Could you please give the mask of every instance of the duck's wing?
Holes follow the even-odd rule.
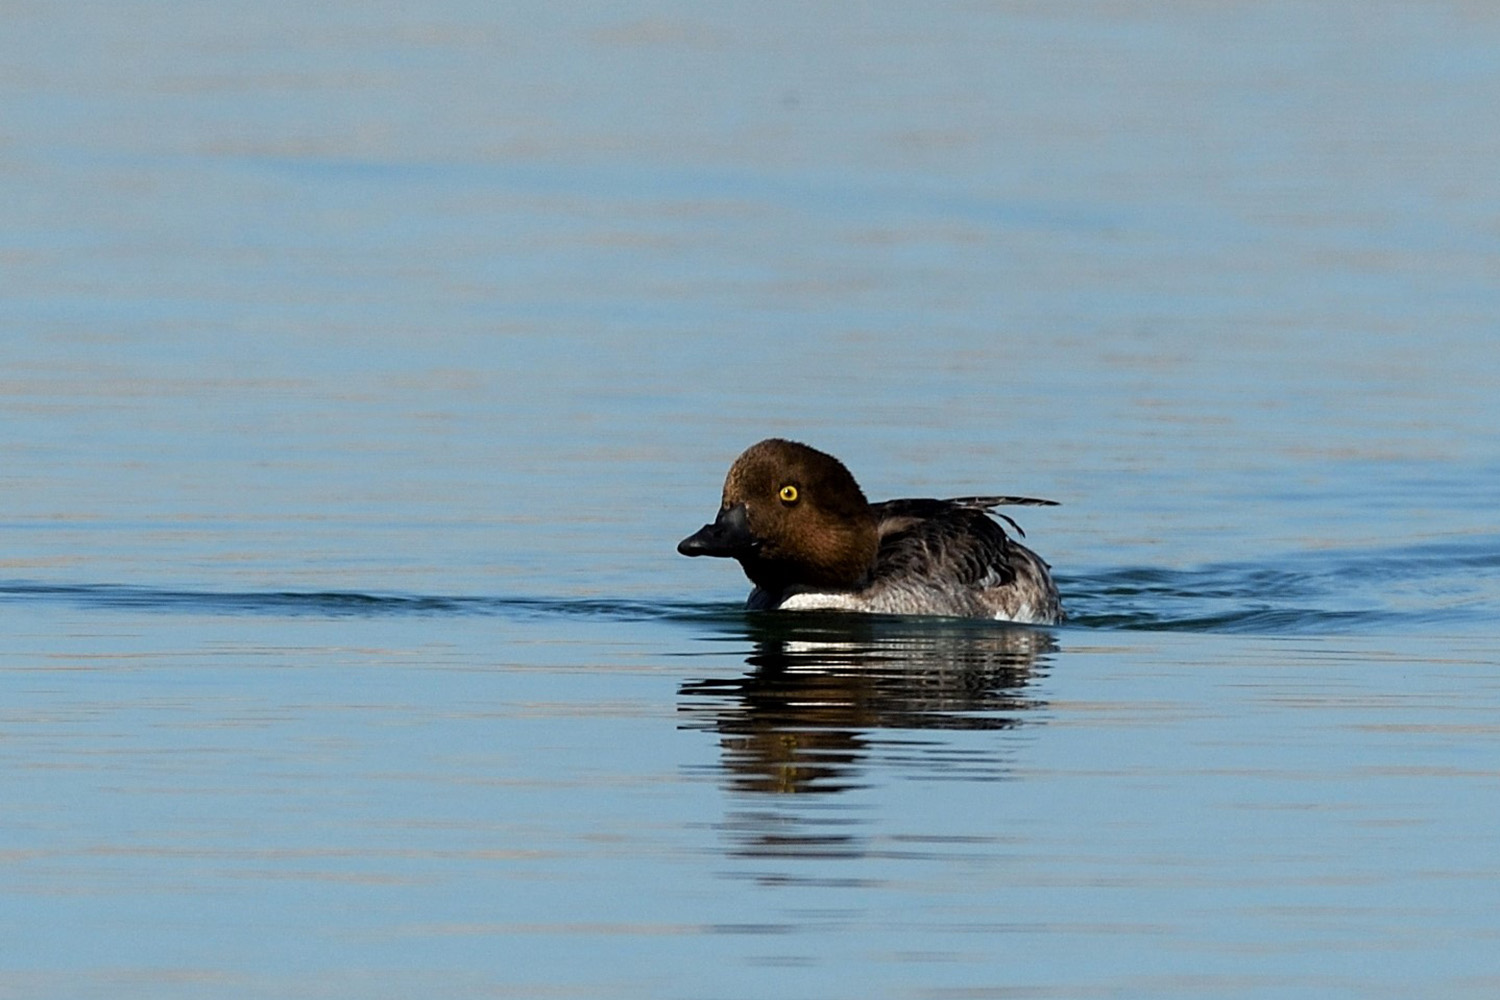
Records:
[[[927,581],[968,586],[1002,586],[1016,579],[1017,545],[1013,543],[1001,526],[986,515],[991,504],[969,503],[962,500],[900,499],[872,505],[881,542],[877,558],[877,575],[914,582]]]
[[[1020,537],[1025,537],[1025,532],[1013,518],[992,509],[999,506],[1057,506],[1057,501],[1037,498],[1003,495],[981,495],[940,500],[907,498],[891,500],[871,505],[877,519],[879,535],[883,538],[889,533],[908,529],[920,521],[943,517],[957,510],[975,511],[1001,518],[1013,528]]]
[[[997,502],[1024,498],[973,497],[949,500],[902,499],[871,505],[877,520],[880,543],[869,593],[874,600],[889,600],[894,611],[919,606],[927,613],[994,617],[1012,621],[1057,622],[1064,617],[1046,562],[1021,543],[1010,538],[1002,526],[989,516]]]
[[[939,502],[987,510],[997,506],[1057,506],[1059,502],[1046,499],[1016,496],[1000,495],[983,495],[957,498]]]

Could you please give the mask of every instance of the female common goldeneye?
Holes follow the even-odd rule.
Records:
[[[871,505],[849,471],[835,457],[791,440],[767,439],[748,448],[734,463],[727,476],[717,519],[678,544],[679,553],[737,558],[754,587],[746,603],[749,610],[797,610],[830,609],[897,614],[978,617],[1033,623],[1056,623],[1065,617],[1046,562],[1010,537],[989,514],[999,505],[1053,505],[1053,501],[1007,496],[981,496],[952,499],[897,499]]]

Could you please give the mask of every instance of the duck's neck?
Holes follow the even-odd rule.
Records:
[[[856,591],[869,585],[875,567],[879,544],[874,516],[805,538],[795,555],[784,557],[767,557],[758,553],[738,559],[748,578],[761,590],[780,597],[793,590],[840,591]]]

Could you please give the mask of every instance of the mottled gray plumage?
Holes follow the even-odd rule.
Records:
[[[965,616],[1052,622],[1062,620],[1060,600],[1046,563],[1030,550],[1013,539],[989,515],[992,507],[1004,503],[1050,504],[1028,498],[974,497],[947,500],[901,499],[870,505],[876,516],[880,542],[866,597],[873,605],[900,607],[903,613],[961,614]]]

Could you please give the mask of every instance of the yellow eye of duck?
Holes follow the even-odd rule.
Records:
[[[779,492],[779,497],[782,502],[787,504],[791,504],[797,501],[799,494],[797,487],[789,484],[783,486]]]

